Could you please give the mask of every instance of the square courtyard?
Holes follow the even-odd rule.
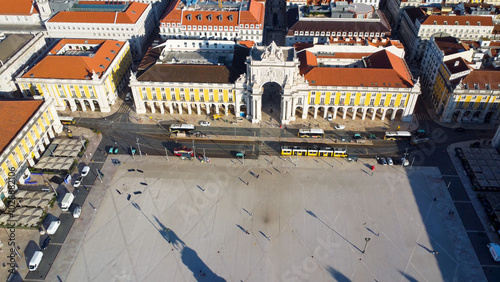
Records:
[[[377,166],[374,172],[368,168],[376,160],[362,160],[350,163],[340,159],[302,157],[296,158],[264,157],[253,160],[214,159],[208,164],[194,161],[182,161],[176,158],[148,157],[132,159],[121,155],[122,166],[113,166],[109,159],[103,168],[104,182],[93,187],[103,196],[91,203],[98,207],[95,212],[85,204],[83,212],[94,216],[76,248],[66,273],[57,274],[69,281],[405,281],[484,281],[484,275],[465,232],[459,218],[449,216],[449,210],[454,208],[438,169],[417,167],[411,169],[398,166]]]

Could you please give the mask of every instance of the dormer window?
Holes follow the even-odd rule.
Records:
[[[197,20],[201,21],[202,19],[202,15],[200,14],[197,15]]]
[[[455,21],[455,25],[459,25],[458,21]]]
[[[437,21],[434,21],[433,24],[436,25],[437,25]]]
[[[101,64],[99,67],[103,69],[105,69],[105,66]]]
[[[447,21],[444,21],[444,25],[448,25]]]
[[[223,20],[223,16],[221,14],[217,16],[217,18],[220,22],[221,21]]]
[[[478,20],[477,25],[480,26],[481,26],[481,24]]]
[[[207,17],[208,20],[211,21],[212,21],[212,16],[210,13]]]
[[[233,15],[229,15],[228,18],[228,20],[232,22],[233,20]]]
[[[470,24],[470,22],[468,21],[466,21],[466,25],[469,26]]]
[[[193,15],[189,14],[186,16],[187,20],[191,21],[192,17],[192,16]]]

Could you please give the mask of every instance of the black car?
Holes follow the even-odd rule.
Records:
[[[49,237],[47,237],[42,243],[40,247],[42,251],[43,250],[47,249],[47,248],[49,245],[51,241],[51,238]]]

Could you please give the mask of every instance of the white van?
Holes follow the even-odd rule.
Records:
[[[61,223],[61,221],[57,220],[59,221],[52,221],[48,228],[47,229],[47,234],[51,235],[55,234],[55,233],[60,225]]]
[[[29,264],[29,271],[35,271],[39,265],[40,261],[41,262],[43,255],[44,254],[40,251],[36,251],[31,259],[31,260]]]

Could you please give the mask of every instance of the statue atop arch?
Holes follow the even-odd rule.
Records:
[[[267,47],[266,47],[264,52],[261,56],[262,61],[263,60],[274,61],[278,60],[280,61],[284,61],[284,55],[281,49],[276,45],[274,41]]]

